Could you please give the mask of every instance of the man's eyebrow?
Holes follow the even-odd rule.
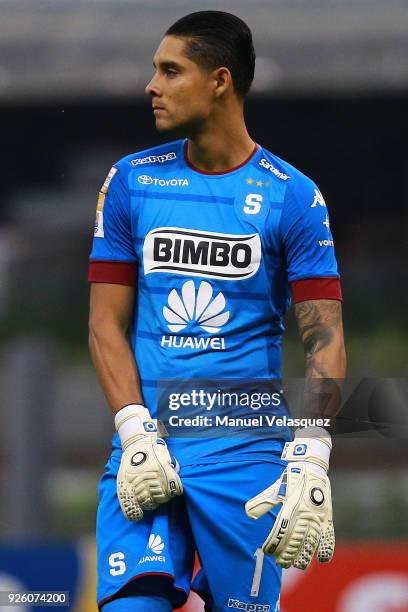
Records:
[[[174,61],[168,60],[158,61],[159,66],[164,69],[169,68],[181,69],[181,65]],[[153,61],[153,67],[156,68],[156,63],[157,62]]]

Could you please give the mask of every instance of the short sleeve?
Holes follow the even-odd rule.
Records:
[[[129,192],[118,168],[113,166],[104,182],[98,197],[93,244],[90,256],[88,280],[92,282],[103,282],[134,285],[136,281],[137,258],[132,237],[132,230]]]
[[[294,302],[312,299],[342,299],[337,263],[335,255],[333,237],[331,232],[329,216],[325,200],[316,185],[309,179],[302,177],[296,186],[291,186],[286,190],[285,199],[280,222],[280,235],[285,256],[287,272],[292,291],[292,298]]]

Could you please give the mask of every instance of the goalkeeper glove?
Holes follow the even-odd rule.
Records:
[[[133,521],[140,520],[143,516],[143,510],[154,510],[161,504],[169,501],[172,497],[183,493],[183,488],[179,477],[175,469],[177,463],[172,460],[164,440],[157,437],[157,427],[147,408],[141,405],[132,404],[124,407],[115,415],[115,425],[121,440],[123,451],[117,478],[117,495],[123,512],[127,519]]]
[[[292,566],[303,570],[308,567],[317,548],[318,550],[318,559],[321,563],[331,561],[334,553],[335,540],[333,523],[330,481],[327,476],[330,452],[332,447],[330,435],[319,426],[296,430],[294,440],[285,444],[281,458],[289,462],[281,477],[271,486],[247,502],[245,508],[247,515],[255,520],[270,511],[277,505],[282,504],[274,525],[262,547],[264,553],[275,557],[277,564],[284,568]]]

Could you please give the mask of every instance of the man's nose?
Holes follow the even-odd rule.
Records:
[[[157,82],[156,75],[154,75],[150,81],[146,86],[145,88],[145,92],[147,95],[154,96],[160,96],[160,90]]]

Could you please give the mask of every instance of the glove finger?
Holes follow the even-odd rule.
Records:
[[[132,491],[129,491],[126,487],[120,486],[124,483],[118,483],[117,490],[117,494],[118,498],[122,511],[127,519],[130,521],[137,521],[143,518],[143,511]]]
[[[269,487],[247,501],[245,505],[245,511],[248,517],[253,519],[257,519],[273,509],[277,505],[282,504],[282,499],[278,499],[278,495],[284,495],[286,492],[286,479],[285,484],[281,481],[285,475],[286,469],[282,476]]]
[[[318,558],[319,562],[326,563],[331,561],[333,557],[335,548],[335,536],[333,522],[332,520],[328,520],[323,526],[320,540],[318,548]]]
[[[327,515],[321,526],[321,535],[318,550],[318,555],[317,555],[319,562],[326,563],[331,561],[334,555],[335,543],[335,534],[334,529],[332,507],[331,488],[329,483],[327,494]]]
[[[146,510],[152,510],[157,506],[154,501],[150,491],[149,483],[141,483],[137,486],[133,483],[127,482],[125,488],[124,486],[126,496],[131,500],[132,500],[142,508]],[[118,484],[118,492],[119,490],[119,482]]]
[[[153,500],[149,498],[145,501],[140,503],[140,504],[144,511],[145,510],[150,511],[155,510],[158,506],[159,504],[154,502]]]
[[[173,495],[182,495],[183,493],[183,486],[180,478],[176,472],[174,472],[174,476],[172,480],[169,484],[170,492]],[[174,481],[174,485],[173,483],[172,481]]]
[[[169,480],[167,473],[162,479],[158,477],[157,473],[153,473],[137,477],[132,483],[132,487],[139,501],[144,500],[147,493],[152,498],[159,503],[167,501],[169,496],[180,495],[183,493],[183,488],[180,479],[176,473],[174,472]]]
[[[164,476],[163,485],[162,489],[167,497],[167,498],[183,494],[183,487],[180,479],[177,473],[171,468],[171,472],[167,471]]]
[[[165,489],[164,491],[162,486],[157,486],[157,485],[149,488],[150,495],[153,501],[157,504],[166,503],[169,499],[169,495]]]
[[[132,484],[133,489],[140,503],[145,507],[145,503],[149,498],[157,504],[164,503],[169,500],[169,496],[180,495],[183,493],[183,488],[180,479],[177,474],[173,474],[170,480],[165,479],[164,482],[156,476],[158,475],[153,473],[152,472],[150,480],[142,477],[137,478]]]
[[[285,568],[290,566],[294,557],[295,557],[304,538],[304,531],[299,530],[298,525],[299,521],[295,522],[291,521],[290,512],[288,513],[284,504],[277,516],[273,526],[267,538],[263,544],[262,548],[265,554],[276,557],[276,561],[280,566]]]
[[[141,476],[132,482],[132,486],[137,494],[141,494],[145,491],[154,492],[160,491],[166,494],[167,492],[167,483],[166,479],[162,478],[157,474],[149,474],[145,477]]]
[[[277,564],[285,569],[293,565],[301,569],[305,569],[310,562],[317,547],[319,536],[319,522],[308,517],[306,518],[298,518],[294,524],[287,512],[284,505],[275,522],[275,524],[263,546],[263,550],[267,554],[275,556]]]
[[[173,456],[171,456],[170,459],[170,464],[177,474],[179,474],[180,470],[180,465],[176,458]]]
[[[315,552],[318,546],[319,538],[319,533],[315,528],[311,527],[308,532],[305,539],[300,548],[296,556],[293,561],[293,567],[303,570],[307,569],[311,562]]]
[[[148,492],[145,492],[137,496],[137,502],[143,510],[152,510],[156,508],[157,506],[151,497]]]
[[[169,465],[168,469],[164,469],[160,472],[154,471],[147,471],[140,474],[131,482],[138,492],[145,489],[147,486],[152,492],[157,486],[166,496],[183,495],[183,487],[179,476],[175,470]]]

